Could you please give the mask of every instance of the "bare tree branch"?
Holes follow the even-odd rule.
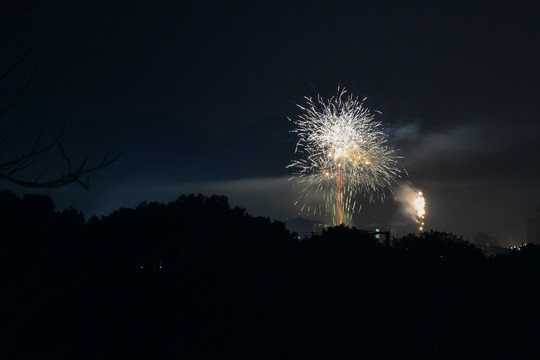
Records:
[[[16,68],[20,66],[29,55],[30,54],[30,50],[28,50],[11,68],[7,70],[1,75],[0,76],[0,81],[12,72],[15,71]]]
[[[28,12],[37,6],[41,1],[42,0],[37,0],[35,1],[26,7],[20,10],[13,13],[4,15],[5,16],[0,17],[0,21],[2,21],[19,16],[24,14]]]
[[[77,167],[73,167],[72,162],[59,141],[65,130],[64,128],[52,142],[46,145],[41,145],[41,133],[37,138],[29,151],[25,152],[16,158],[2,163],[0,163],[0,180],[5,180],[21,186],[37,188],[51,188],[60,187],[72,183],[79,183],[84,189],[89,189],[89,183],[88,179],[84,182],[81,178],[82,176],[108,166],[117,160],[121,154],[119,154],[110,160],[107,154],[98,165],[91,167],[87,167],[88,158],[86,155]],[[45,181],[40,181],[46,171],[42,171],[40,175],[35,180],[31,181],[22,179],[16,176],[17,173],[31,166],[40,155],[50,150],[55,146],[59,147],[62,156],[65,161],[67,168],[67,173],[62,173],[53,180]]]
[[[114,162],[119,158],[120,154],[109,160],[107,155],[97,166],[87,166],[88,159],[86,155],[79,165],[74,167],[71,160],[67,155],[60,143],[60,139],[64,133],[65,127],[53,141],[47,144],[43,145],[41,139],[41,132],[31,147],[18,156],[12,159],[4,161],[0,160],[0,180],[4,180],[24,187],[41,188],[54,188],[64,186],[71,183],[77,183],[87,190],[89,187],[89,180],[82,181],[83,176],[108,166]],[[41,181],[47,170],[43,170],[34,180],[28,180],[18,176],[20,172],[34,165],[38,157],[54,148],[58,146],[67,168],[67,172],[62,173],[51,180],[45,181]],[[44,43],[40,52],[39,57],[32,71],[23,86],[17,93],[16,97],[6,106],[0,110],[0,120],[4,118],[8,112],[20,102],[35,77],[42,62],[46,47],[46,43]],[[35,0],[31,4],[16,12],[0,17],[0,21],[19,16],[35,8],[42,0]],[[12,73],[30,56],[30,49],[13,65],[6,71],[0,74],[0,81]],[[7,138],[7,130],[0,132],[0,144],[5,143]]]
[[[34,78],[42,61],[44,53],[45,53],[46,43],[44,43],[41,50],[38,60],[25,84],[19,92],[14,100],[0,111],[0,120],[14,107],[18,104],[27,90]],[[2,78],[6,76],[15,70],[24,60],[29,55],[30,51],[28,51],[19,61],[6,72],[2,76]]]
[[[41,146],[41,132],[34,142],[33,146],[31,147],[29,151],[23,153],[18,157],[0,164],[0,171],[11,170],[9,174],[13,174],[16,172],[24,169],[31,165],[35,160],[38,156],[48,151],[58,144],[61,137],[66,129],[64,128],[54,140],[51,144],[45,146]]]

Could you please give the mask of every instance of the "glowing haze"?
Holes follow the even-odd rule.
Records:
[[[292,132],[297,134],[298,139],[295,152],[299,156],[287,166],[295,169],[294,177],[301,185],[300,198],[295,204],[301,203],[301,211],[323,214],[332,214],[333,222],[337,224],[348,222],[352,213],[361,209],[361,199],[366,198],[370,201],[377,199],[383,200],[387,192],[391,192],[401,172],[395,150],[387,145],[387,136],[380,121],[375,120],[375,114],[364,105],[365,98],[361,101],[356,97],[346,94],[346,89],[338,87],[337,95],[326,101],[318,95],[316,100],[305,97],[306,105],[296,105],[304,112],[296,119],[291,121],[297,126]],[[313,207],[307,204],[308,199],[316,193],[322,193],[323,203]]]
[[[418,231],[423,231],[424,230],[426,211],[426,201],[424,195],[424,193],[411,184],[407,182],[408,183],[402,183],[397,192],[396,196],[396,200],[401,204],[403,212],[408,216],[410,220],[418,224]]]

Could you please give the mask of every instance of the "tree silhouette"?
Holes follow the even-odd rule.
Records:
[[[72,208],[57,212],[50,198],[40,195],[18,196],[8,191],[0,191],[0,225],[6,234],[0,238],[0,291],[8,296],[1,297],[0,347],[3,358],[81,358],[118,357],[215,358],[225,354],[238,358],[263,358],[274,359],[286,357],[341,358],[448,358],[514,357],[516,343],[523,337],[533,340],[540,313],[534,303],[539,300],[533,285],[539,274],[540,252],[535,245],[522,246],[506,255],[487,259],[471,244],[450,233],[432,231],[393,239],[390,244],[381,243],[368,232],[342,226],[329,228],[319,235],[300,241],[287,231],[283,223],[249,215],[244,208],[231,207],[225,196],[183,195],[168,203],[144,202],[133,208],[121,208],[108,215],[85,220],[82,213]],[[488,346],[495,340],[497,347]]]
[[[98,165],[89,165],[87,156],[79,163],[74,165],[62,146],[60,140],[65,130],[61,130],[57,136],[51,141],[43,143],[41,133],[27,149],[18,155],[0,160],[0,179],[21,186],[31,188],[58,188],[75,182],[87,190],[89,187],[89,180],[84,176],[110,165],[117,160],[120,154],[110,159],[106,154]],[[39,175],[31,179],[20,175],[24,171],[32,167],[45,153],[49,153],[53,148],[58,148],[61,156],[65,163],[66,170],[47,180],[43,180],[46,170],[42,171]],[[7,104],[0,108],[0,123],[21,100],[33,81],[42,62],[47,46],[43,45],[38,59],[27,79],[20,89],[14,91],[15,95]],[[7,14],[0,14],[0,23],[15,17],[20,16],[36,7],[41,1],[34,1],[25,7],[19,8]],[[24,54],[12,66],[0,73],[0,82],[20,68],[32,52],[29,50]],[[8,132],[4,129],[0,134],[0,145],[6,145],[8,138]]]
[[[394,238],[391,243],[394,249],[411,258],[415,261],[446,262],[446,263],[479,261],[484,258],[482,252],[472,244],[451,233],[441,232],[431,230],[431,231],[418,234],[411,234],[398,238]]]

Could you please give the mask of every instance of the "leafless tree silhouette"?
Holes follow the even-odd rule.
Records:
[[[0,181],[4,181],[28,188],[57,188],[73,183],[77,183],[85,189],[89,189],[89,181],[86,175],[108,166],[117,160],[118,155],[110,159],[107,155],[96,165],[92,166],[88,164],[88,157],[84,156],[82,161],[74,165],[60,142],[66,129],[61,129],[52,141],[43,141],[41,132],[28,148],[17,155],[4,158],[3,153],[7,146],[8,132],[5,128],[0,130]],[[39,259],[28,273],[16,274],[11,281],[0,286],[3,295],[0,304],[0,315],[2,319],[0,327],[0,358],[11,358],[10,354],[22,328],[27,324],[27,320],[40,305],[57,294],[59,290],[51,290],[47,281],[39,278],[43,268],[43,263]],[[46,170],[42,171],[39,175],[33,178],[24,175],[24,170],[34,167],[39,163],[45,153],[49,153],[57,147],[59,151],[59,156],[64,160],[66,167],[65,171],[57,173],[51,178],[43,180]],[[44,57],[46,46],[42,46],[39,57],[21,88],[15,91],[13,99],[6,105],[0,108],[0,128],[9,113],[21,100],[33,81]],[[8,5],[13,9],[4,13],[0,8],[0,25],[4,22],[20,16],[32,10],[42,2],[36,0],[24,5],[15,4]],[[3,72],[0,68],[0,84],[23,65],[29,61],[31,51],[29,50]],[[7,256],[13,256],[4,250],[4,245],[10,241],[9,237],[5,237],[4,242],[0,243],[0,254]],[[20,299],[27,291],[33,294],[30,301],[21,304]]]
[[[64,186],[71,183],[77,183],[87,190],[89,187],[89,178],[82,179],[84,176],[108,166],[117,160],[120,154],[112,158],[105,155],[101,162],[93,166],[89,165],[87,156],[79,163],[75,167],[63,148],[60,141],[65,129],[62,129],[53,141],[49,142],[43,143],[41,133],[27,150],[18,155],[10,159],[0,159],[0,180],[7,181],[24,187],[33,188],[55,188]],[[46,172],[44,169],[37,177],[30,179],[24,177],[20,175],[22,171],[34,166],[37,160],[44,154],[52,150],[57,147],[66,165],[66,170],[54,176],[52,179],[42,180]],[[32,71],[23,86],[17,93],[14,99],[0,110],[0,122],[4,119],[11,109],[13,109],[20,101],[32,82],[42,61],[46,46],[43,45],[38,59]],[[13,18],[23,14],[35,8],[41,1],[37,0],[23,8],[6,15],[0,15],[0,21]],[[4,72],[0,74],[0,81],[10,75],[26,61],[30,54],[30,49],[14,64]],[[5,144],[8,136],[7,130],[0,132],[0,145]]]

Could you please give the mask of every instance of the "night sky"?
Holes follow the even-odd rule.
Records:
[[[296,105],[306,96],[333,97],[339,84],[365,100],[368,106],[383,113],[377,118],[385,124],[393,147],[398,148],[409,177],[403,180],[424,191],[427,203],[426,228],[470,236],[482,231],[497,237],[502,244],[518,244],[526,239],[526,219],[533,215],[540,200],[539,113],[539,13],[533,2],[392,2],[247,2],[233,6],[222,2],[158,3],[151,1],[43,1],[25,13],[2,20],[0,69],[8,69],[30,50],[22,65],[0,81],[1,106],[13,100],[38,64],[37,74],[20,102],[1,122],[10,135],[0,151],[6,159],[29,147],[41,130],[45,141],[52,140],[65,125],[62,144],[75,164],[88,154],[90,165],[99,163],[104,155],[123,154],[116,163],[91,175],[88,192],[75,184],[55,190],[26,189],[4,182],[0,185],[20,193],[37,192],[51,195],[59,209],[71,206],[83,210],[86,216],[106,214],[118,208],[134,206],[144,200],[169,202],[184,193],[223,194],[250,213],[282,220],[298,216],[290,169],[285,168],[294,156],[295,139],[289,119],[300,115]],[[359,228],[375,223],[394,225],[406,222],[392,196],[383,204],[365,205],[354,221]],[[45,168],[50,179],[66,169],[60,152],[54,149],[24,174],[30,178]],[[10,14],[24,7],[0,7],[1,13]]]

